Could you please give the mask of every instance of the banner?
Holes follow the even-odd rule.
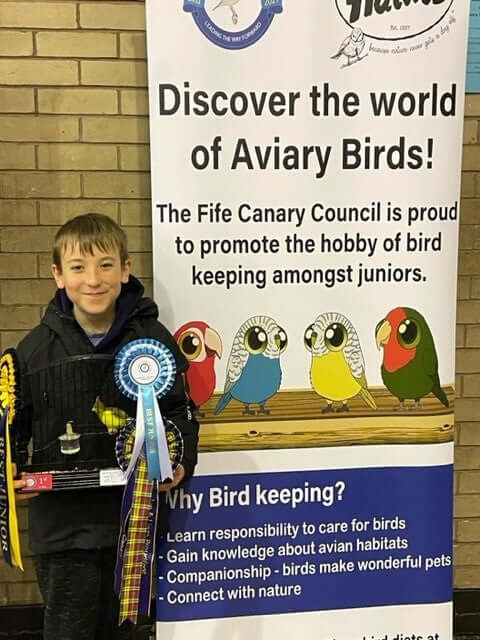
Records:
[[[160,552],[158,597],[159,637],[183,640],[195,629],[204,629],[204,637],[237,632],[239,637],[289,637],[295,629],[316,630],[316,637],[341,640],[382,638],[423,640],[449,637],[451,585],[452,443],[422,447],[393,445],[358,448],[306,449],[203,454],[196,477],[185,487],[170,493],[167,499],[172,509],[169,534]]]
[[[258,482],[285,497],[282,522],[293,527],[311,520],[292,501],[296,491],[326,487],[338,496],[328,462],[336,463],[346,499],[332,501],[331,512],[350,527],[353,519],[400,518],[409,526],[406,548],[372,549],[368,560],[392,563],[361,574],[354,529],[345,530],[338,562],[353,563],[352,575],[339,576],[326,597],[325,576],[317,572],[323,558],[302,552],[294,561],[302,593],[282,595],[275,585],[296,585],[295,580],[279,580],[274,567],[282,571],[277,546],[266,567],[265,586],[245,575],[236,586],[245,592],[239,600],[169,602],[169,560],[159,561],[158,619],[162,634],[180,640],[188,628],[206,639],[237,626],[241,617],[252,621],[242,628],[259,638],[287,638],[292,634],[288,616],[302,611],[317,629],[315,606],[329,622],[320,638],[360,637],[364,640],[406,640],[407,630],[393,621],[391,607],[398,606],[398,621],[419,615],[418,638],[450,638],[451,562],[451,446],[453,435],[456,270],[465,67],[469,3],[465,0],[427,2],[346,0],[292,2],[287,0],[181,0],[167,4],[147,0],[147,22],[151,139],[154,290],[162,318],[191,364],[186,377],[201,421],[201,449],[214,452],[200,462],[203,475],[185,489],[188,500],[222,485],[235,494],[232,504],[201,510],[182,521],[186,531],[226,529],[248,512],[237,500],[249,501],[253,522],[270,523],[269,505],[252,505]],[[323,521],[325,504],[308,504],[313,524]],[[430,509],[437,480],[444,489],[434,518]],[[402,447],[415,457],[415,465],[397,464]],[[420,564],[397,569],[394,564],[409,555]],[[417,516],[406,510],[402,492],[416,502]],[[223,456],[238,470],[218,472]],[[314,530],[300,544],[322,544]],[[446,453],[440,465],[433,465],[435,446]],[[396,495],[387,514],[385,488]],[[265,467],[265,449],[278,450]],[[371,626],[364,607],[378,615]],[[261,597],[260,587],[273,588],[272,595]],[[214,592],[197,584],[190,592]],[[445,544],[433,541],[440,527]],[[346,500],[353,485],[358,492],[355,499]],[[342,583],[357,585],[354,596]],[[434,558],[432,570],[426,571],[427,558]],[[178,504],[170,504],[176,524]],[[352,447],[347,465],[344,445]],[[194,573],[207,570],[200,562]],[[307,576],[311,561],[316,573]]]

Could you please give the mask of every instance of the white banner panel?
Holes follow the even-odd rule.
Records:
[[[451,547],[451,446],[440,463],[426,444],[448,442],[453,434],[456,270],[468,0],[182,0],[165,2],[147,0],[147,18],[151,139],[154,290],[161,316],[191,364],[186,378],[200,417],[202,448],[215,451],[200,463],[211,471],[195,479],[171,504],[174,530],[196,530],[195,518],[203,518],[202,532],[240,518],[275,522],[274,505],[250,504],[262,475],[273,493],[286,490],[282,521],[294,526],[299,512],[287,498],[304,486],[331,487],[319,496],[348,523],[355,517],[374,518],[376,509],[389,521],[403,506],[402,491],[419,497],[410,518],[420,564],[397,585],[396,575],[383,573],[350,581],[351,598],[342,579],[315,605],[310,594],[323,591],[323,576],[317,571],[301,585],[301,595],[259,597],[260,584],[250,584],[254,591],[215,602],[198,593],[226,594],[226,584],[176,588],[165,578],[176,554],[160,558],[158,617],[162,635],[180,640],[193,630],[203,638],[229,635],[288,638],[293,624],[323,629],[321,639],[404,640],[450,639]],[[225,500],[238,495],[252,507],[251,516],[240,503],[209,505],[205,513],[192,496],[207,495],[212,487],[226,487]],[[296,584],[289,575],[270,576],[271,588]],[[238,450],[271,449],[252,470],[253,452],[238,454]],[[340,493],[356,485],[357,501],[337,500]],[[186,553],[187,540],[169,540],[172,552]],[[409,631],[401,622],[418,614],[423,621]],[[407,444],[415,452],[409,464],[398,451]],[[373,444],[321,451],[315,446]],[[434,563],[418,582],[416,571],[423,571],[427,557]],[[368,496],[363,514],[355,510],[364,493]],[[389,482],[395,497],[387,514]],[[309,567],[305,553],[296,564]],[[169,590],[184,594],[169,601]],[[332,477],[336,468],[348,478]],[[432,532],[442,529],[442,543]],[[444,492],[436,495],[437,480]],[[294,466],[287,473],[285,459]]]
[[[314,629],[317,640],[422,640],[451,640],[451,633],[442,633],[440,629],[447,629],[451,624],[452,604],[439,605],[421,605],[406,607],[402,606],[293,614],[277,616],[275,621],[282,630],[281,635],[271,628],[270,622],[257,616],[224,620],[187,622],[161,625],[159,633],[164,640],[189,640],[193,632],[196,637],[217,639],[228,637],[237,640],[245,638],[290,638],[296,635],[311,634]],[[432,625],[431,618],[437,621]]]
[[[308,351],[303,347],[304,332],[321,312],[340,312],[352,322],[360,339],[369,385],[382,384],[374,333],[377,323],[392,309],[402,305],[418,309],[427,320],[439,351],[439,375],[443,385],[454,381],[454,337],[457,231],[468,1],[434,3],[321,1],[285,2],[281,13],[275,14],[265,35],[246,48],[230,50],[212,43],[202,31],[236,32],[253,23],[261,11],[260,0],[214,2],[183,3],[147,1],[155,284],[155,296],[164,319],[172,329],[197,318],[211,324],[222,337],[227,352],[238,329],[249,317],[268,314],[285,330],[289,343],[282,356],[282,389],[310,387]],[[217,362],[217,389],[222,389],[228,357]],[[194,6],[203,7],[196,21]]]

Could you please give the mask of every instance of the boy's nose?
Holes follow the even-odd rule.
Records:
[[[98,286],[100,283],[99,275],[98,271],[94,268],[87,270],[87,284],[90,286]]]

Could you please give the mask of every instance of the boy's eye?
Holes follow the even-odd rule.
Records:
[[[104,262],[106,263],[102,263],[102,268],[110,268],[114,265],[110,262]]]
[[[72,265],[71,268],[72,271],[78,272],[82,270],[83,268],[83,266],[81,265]]]

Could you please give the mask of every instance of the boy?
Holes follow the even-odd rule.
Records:
[[[92,213],[73,218],[59,230],[54,241],[52,270],[58,289],[41,322],[19,343],[18,352],[24,405],[15,424],[16,458],[20,465],[27,460],[27,444],[32,443],[32,464],[53,465],[65,458],[60,450],[58,438],[65,430],[65,419],[58,407],[70,403],[67,416],[73,419],[73,427],[87,420],[92,424],[81,436],[81,460],[109,459],[115,465],[114,440],[93,414],[91,409],[97,395],[132,416],[136,415],[135,404],[123,396],[114,386],[112,369],[114,356],[126,343],[139,338],[153,338],[165,344],[176,357],[177,375],[173,388],[160,402],[161,415],[171,420],[182,432],[185,452],[171,484],[158,486],[164,492],[192,474],[196,461],[198,425],[192,415],[184,382],[187,363],[167,329],[157,320],[158,310],[153,300],[143,297],[143,285],[131,274],[125,233],[117,224],[104,215]],[[118,629],[118,601],[112,592],[122,488],[112,487],[86,490],[47,492],[29,499],[29,537],[40,589],[45,601],[44,640],[112,640],[131,637],[131,630]],[[83,362],[89,362],[89,354],[95,366],[110,366],[100,375],[101,389],[96,388],[91,375],[78,375]],[[161,500],[162,509],[159,519],[161,529],[166,527],[166,508]],[[16,479],[16,488],[26,485],[22,479]]]

